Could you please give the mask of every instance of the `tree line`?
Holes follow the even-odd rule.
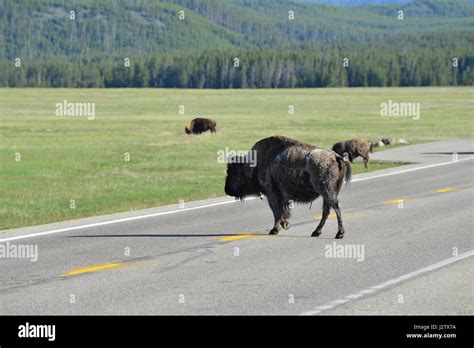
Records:
[[[281,48],[262,48],[247,50],[206,51],[198,54],[176,55],[170,54],[133,57],[101,57],[66,60],[36,61],[0,61],[0,87],[77,87],[81,88],[124,87],[198,88],[279,88],[330,87],[451,86],[460,85],[474,85],[474,53],[461,43],[457,46],[448,50],[441,48],[404,47],[395,49],[386,46],[369,48],[358,46],[344,48],[319,46],[287,49]]]

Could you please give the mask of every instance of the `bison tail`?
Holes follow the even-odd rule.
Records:
[[[372,142],[369,142],[370,148],[369,149],[370,153],[373,153],[373,149],[374,145]]]
[[[345,179],[346,183],[346,187],[350,182],[352,177],[352,169],[351,164],[348,159],[346,159],[340,156],[337,156],[336,158],[339,166],[340,172],[339,176],[336,183],[337,189],[338,193],[339,192],[341,188],[344,181]]]

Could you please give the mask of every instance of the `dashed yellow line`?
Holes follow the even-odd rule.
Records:
[[[454,191],[459,189],[456,188],[448,187],[446,188],[441,188],[436,190],[436,192],[441,193],[449,192]]]
[[[330,213],[328,216],[328,218],[335,218],[338,216],[334,213]],[[315,216],[316,219],[320,220],[322,219],[322,215],[318,215],[320,216]],[[345,215],[347,215],[346,213]]]
[[[114,268],[121,266],[125,263],[123,262],[116,262],[118,263],[113,263],[98,265],[75,269],[71,271],[61,275],[62,276],[70,276],[87,273],[100,271],[103,270],[107,269]]]
[[[403,199],[398,199],[388,200],[384,201],[384,204],[397,204],[403,202],[412,201],[412,199],[408,199],[402,198]]]
[[[239,235],[227,236],[218,238],[218,241],[223,242],[232,241],[247,238],[253,237],[259,234],[241,234],[243,235]]]

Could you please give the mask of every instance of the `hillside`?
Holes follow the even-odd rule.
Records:
[[[455,31],[466,29],[472,30],[474,25],[474,6],[466,1],[426,0],[400,5],[361,6],[356,8],[338,7],[298,1],[291,2],[280,0],[174,0],[158,2],[134,0],[117,2],[81,0],[66,2],[59,0],[1,0],[0,13],[0,58],[9,60],[19,57],[26,59],[49,59],[59,57],[102,55],[117,56],[169,52],[194,52],[209,49],[244,48],[267,46],[298,46],[319,43],[361,43],[381,40],[395,35]],[[405,9],[407,19],[398,22],[396,15],[399,8]],[[290,9],[295,11],[295,20],[288,20],[288,13]],[[179,20],[178,14],[180,10],[185,10],[185,20]],[[70,10],[75,10],[75,20],[69,20]]]
[[[0,86],[103,87],[256,88],[323,87],[466,85],[474,85],[474,5],[465,0],[418,0],[401,4],[382,4],[348,7],[293,0],[179,0],[157,1],[146,0],[110,1],[78,0],[0,0]],[[18,69],[11,61],[21,57],[22,68]],[[397,18],[399,9],[404,11],[403,21]],[[130,59],[130,66],[124,66],[124,58]],[[293,11],[294,19],[289,19],[289,11]],[[235,57],[242,63],[235,67]],[[343,59],[351,64],[342,65]]]

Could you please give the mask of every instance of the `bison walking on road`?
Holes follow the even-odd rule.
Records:
[[[186,134],[200,134],[209,130],[212,132],[210,133],[216,133],[216,121],[211,119],[205,118],[196,118],[192,120],[190,125],[185,127],[185,130]]]
[[[354,139],[345,141],[334,144],[332,150],[341,156],[344,156],[344,152],[348,154],[348,158],[351,163],[353,160],[359,156],[363,158],[365,167],[366,169],[369,159],[369,152],[372,153],[373,151],[373,144],[371,141],[358,139]]]
[[[336,212],[338,223],[337,239],[343,238],[344,232],[340,206],[337,197],[344,181],[350,181],[351,175],[351,164],[332,151],[281,136],[274,136],[258,141],[250,151],[255,151],[258,165],[251,167],[246,159],[248,155],[229,158],[225,186],[226,194],[241,199],[247,196],[257,196],[262,193],[267,197],[269,205],[274,215],[274,225],[269,234],[278,234],[281,227],[288,229],[292,202],[310,203],[320,196],[324,198],[322,219],[311,236],[319,236],[332,207]]]

